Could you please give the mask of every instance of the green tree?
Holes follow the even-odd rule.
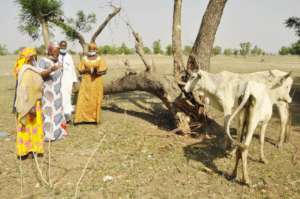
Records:
[[[257,46],[253,46],[255,47],[251,50],[251,55],[259,55],[257,56],[262,55],[263,51],[262,49]]]
[[[295,55],[300,55],[300,40],[296,41],[298,42],[292,44],[290,48],[290,54]]]
[[[133,54],[133,53],[132,49],[128,48],[125,43],[121,43],[123,44],[118,48],[118,54],[125,54],[126,55]]]
[[[230,56],[233,55],[233,50],[229,48],[225,48],[227,49],[224,49],[224,53],[222,53],[226,56]]]
[[[251,43],[249,42],[243,42],[245,43],[240,43],[240,54],[243,56],[245,56],[249,55],[251,47]]]
[[[284,47],[281,47],[280,51],[279,49],[279,54],[282,55],[286,55],[290,54],[290,48],[288,47],[282,46]]]
[[[62,8],[62,2],[59,0],[16,0],[17,5],[20,7],[20,23],[19,27],[22,32],[26,33],[35,40],[39,38],[41,31],[43,38],[45,47],[47,47],[49,42],[49,25],[51,28],[51,23],[60,19],[63,14]]]
[[[153,43],[153,53],[156,54],[163,54],[163,52],[161,46],[161,41],[159,40],[155,41]]]
[[[219,46],[215,46],[214,48],[213,46],[212,52],[214,56],[219,55],[222,53],[222,48]]]
[[[192,50],[192,46],[188,45],[187,44],[184,48],[183,52],[185,56],[186,54],[186,56],[190,55],[190,54]]]
[[[300,37],[300,18],[298,17],[292,17],[288,18],[285,22],[286,27],[290,28],[295,30],[297,36]]]
[[[170,44],[166,46],[166,55],[171,56],[172,54],[172,45]]]
[[[150,48],[148,47],[144,47],[143,49],[146,55],[147,54],[151,54],[152,53]]]
[[[8,54],[8,51],[6,45],[2,44],[0,44],[0,56],[3,56]]]
[[[239,50],[235,49],[234,48],[233,54],[236,56],[238,56],[239,52]]]

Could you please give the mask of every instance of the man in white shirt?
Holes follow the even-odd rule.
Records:
[[[63,64],[63,74],[61,82],[62,84],[62,88],[61,86],[62,92],[62,97],[64,113],[66,118],[66,121],[69,122],[71,121],[71,116],[73,111],[73,107],[71,101],[73,84],[77,82],[78,81],[76,71],[75,73],[75,68],[73,60],[71,55],[67,53],[67,42],[65,41],[61,41],[59,45],[60,49],[59,62]]]

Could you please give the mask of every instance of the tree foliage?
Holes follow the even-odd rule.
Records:
[[[192,52],[192,46],[188,45],[186,45],[183,50],[183,54],[187,56],[191,54],[190,53]]]
[[[233,55],[233,50],[229,48],[225,48],[227,49],[224,49],[224,53],[222,53],[226,56],[230,56]]]
[[[299,38],[300,36],[300,18],[298,17],[291,17],[289,18],[285,21],[286,28],[287,27],[293,29],[295,29],[296,34]]]
[[[8,54],[8,51],[6,45],[2,44],[0,44],[0,56],[3,56]]]
[[[166,46],[166,52],[165,50],[166,54],[166,55],[171,56],[172,54],[172,45],[170,44]]]
[[[68,18],[63,21],[61,20],[55,21],[55,24],[59,26],[64,32],[69,40],[73,41],[77,39],[78,37],[78,32],[82,32],[85,33],[89,32],[92,28],[92,25],[96,23],[96,16],[94,13],[86,14],[81,10],[79,10],[76,14],[75,18]]]
[[[251,55],[258,56],[262,55],[264,52],[262,49],[255,45],[253,49],[251,51]]]
[[[240,55],[245,56],[249,55],[251,47],[251,43],[249,42],[243,42],[245,43],[240,43]]]
[[[212,53],[214,56],[222,54],[222,48],[219,46],[215,46],[214,48],[213,46]]]
[[[41,24],[44,23],[52,22],[57,20],[62,16],[63,12],[61,8],[62,4],[63,3],[59,0],[16,0],[17,5],[19,5],[20,9],[20,15],[19,13],[20,21],[19,29],[23,32],[27,34],[32,38],[34,39],[34,40],[39,38],[41,31]]]
[[[161,41],[159,40],[157,40],[153,42],[153,53],[156,54],[163,54],[163,51],[161,45]]]

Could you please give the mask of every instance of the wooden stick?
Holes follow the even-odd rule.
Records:
[[[74,195],[74,197],[72,198],[76,199],[78,194],[78,189],[82,179],[83,179],[84,176],[88,166],[91,160],[100,147],[106,135],[104,135],[97,146],[96,147],[95,149],[87,161],[85,166],[83,170],[82,171],[81,175],[76,185],[76,189]]]
[[[33,153],[33,155],[36,165],[38,171],[42,180],[46,185],[50,186],[48,182],[47,182],[43,176],[42,172],[39,166],[39,163],[38,162],[36,153]]]

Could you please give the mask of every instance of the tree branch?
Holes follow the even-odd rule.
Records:
[[[127,22],[126,23],[126,24],[129,28],[131,30],[133,37],[134,35],[135,41],[135,46],[136,52],[139,56],[144,64],[146,68],[146,72],[153,71],[154,66],[152,65],[146,60],[144,51],[144,47],[142,39],[138,33],[134,31],[133,27]]]
[[[172,47],[174,63],[174,74],[176,79],[179,80],[180,80],[180,75],[184,70],[183,58],[182,53],[182,49],[181,30],[181,14],[182,4],[182,0],[174,0],[174,6],[173,19],[172,38]]]
[[[76,30],[76,29],[65,23],[61,20],[60,21],[56,21],[54,22],[55,24],[56,25],[62,29],[69,38],[73,39],[77,39],[81,45],[84,50],[86,47],[86,42],[82,34]]]
[[[112,4],[111,7],[113,7],[113,12],[108,15],[102,24],[101,24],[93,35],[91,39],[91,43],[95,42],[96,40],[96,39],[99,35],[104,29],[108,23],[109,23],[111,19],[117,15],[121,10],[121,8],[113,6]]]
[[[191,71],[196,69],[209,70],[211,53],[215,38],[216,33],[221,20],[221,19],[227,0],[210,0],[202,20],[200,28],[196,39],[194,43],[192,51],[188,59],[187,68],[190,72]]]

